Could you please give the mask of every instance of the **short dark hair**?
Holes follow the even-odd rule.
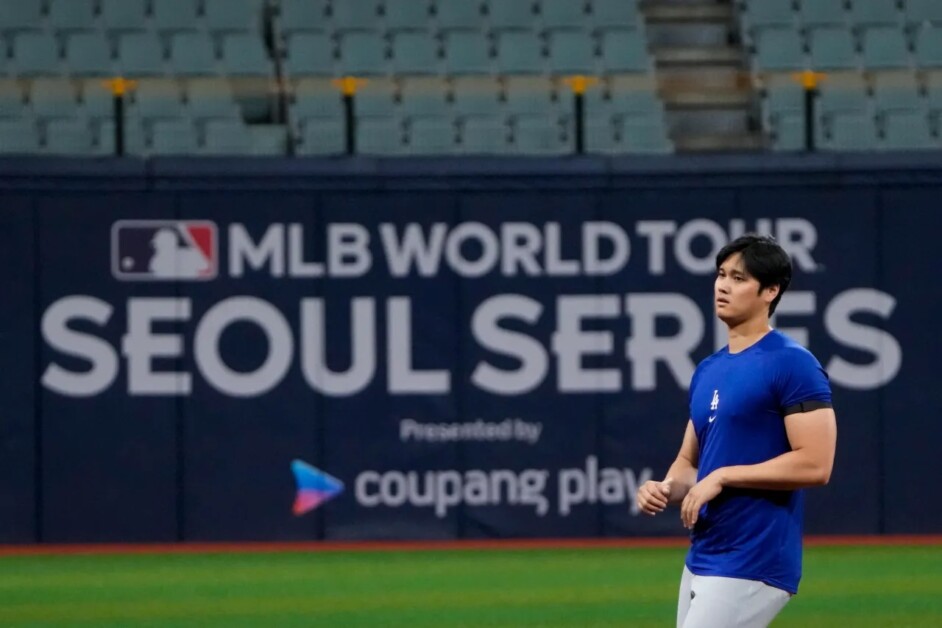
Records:
[[[774,285],[779,286],[779,292],[769,306],[769,316],[773,314],[780,300],[790,284],[792,276],[792,265],[789,256],[772,236],[763,236],[753,233],[747,233],[731,241],[718,252],[716,259],[717,270],[732,254],[741,253],[745,269],[749,275],[756,278],[760,284],[760,291]]]

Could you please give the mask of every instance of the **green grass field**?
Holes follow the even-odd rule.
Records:
[[[411,627],[550,626],[672,626],[684,549],[591,548],[577,549],[225,553],[0,556],[0,625],[5,626],[407,626]],[[907,547],[813,547],[805,550],[805,575],[800,592],[773,625],[811,627],[942,626],[942,545]]]

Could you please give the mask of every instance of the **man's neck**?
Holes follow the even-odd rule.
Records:
[[[728,328],[728,338],[729,352],[734,354],[742,351],[748,348],[757,342],[771,330],[769,323],[768,317],[763,316],[748,320]]]

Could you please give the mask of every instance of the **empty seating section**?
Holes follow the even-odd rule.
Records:
[[[753,75],[761,86],[761,120],[772,141],[773,150],[803,150],[805,146],[804,92],[792,73],[808,69],[824,73],[814,111],[815,143],[824,150],[912,150],[942,147],[942,99],[933,96],[934,85],[942,84],[942,3],[937,0],[736,0],[744,42],[751,53]]]
[[[574,96],[566,77],[577,73],[597,78],[592,87],[598,98],[586,125],[589,152],[671,153],[662,107],[656,93],[643,18],[635,0],[0,0],[0,36],[5,54],[0,56],[0,151],[108,155],[114,150],[114,101],[107,80],[120,75],[136,83],[125,98],[125,150],[135,155],[256,154],[340,155],[347,151],[347,116],[336,79],[352,75],[364,80],[354,98],[355,144],[359,153],[381,155],[465,154],[501,153],[551,155],[572,153],[575,145]],[[922,43],[910,56],[934,68],[940,56],[924,14],[934,9],[922,7],[898,20],[900,25],[920,24],[911,34]],[[870,16],[873,26],[887,26],[886,21]],[[904,127],[895,117],[886,126]]]

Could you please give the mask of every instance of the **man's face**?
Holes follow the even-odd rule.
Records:
[[[723,262],[717,272],[714,289],[714,304],[718,318],[732,326],[766,313],[771,302],[779,292],[778,286],[773,286],[760,290],[760,283],[746,271],[741,253],[734,253]]]

